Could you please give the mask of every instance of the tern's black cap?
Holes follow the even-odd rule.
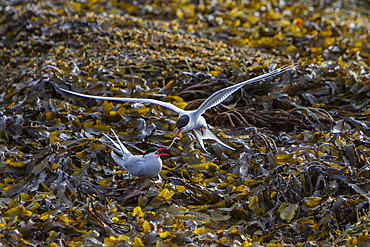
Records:
[[[177,119],[176,125],[178,129],[180,129],[187,125],[189,122],[189,117],[186,115],[181,116],[178,120]]]

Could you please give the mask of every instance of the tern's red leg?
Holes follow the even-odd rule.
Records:
[[[191,130],[192,134],[195,136],[194,130]]]
[[[204,135],[204,132],[203,127],[200,128],[201,130],[202,135]]]

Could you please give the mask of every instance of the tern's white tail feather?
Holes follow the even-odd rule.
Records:
[[[204,146],[204,144],[203,140],[205,140],[209,139],[213,140],[217,142],[223,146],[232,150],[236,150],[235,149],[229,146],[224,143],[219,139],[207,128],[203,128],[203,135],[200,130],[197,129],[196,131],[194,128],[194,134],[198,142],[201,146],[203,150],[207,152]]]
[[[109,139],[114,145],[115,147],[115,151],[119,153],[124,156],[130,156],[132,155],[129,151],[122,143],[118,137],[114,130],[112,130],[117,140],[117,142],[115,141],[107,135],[103,133],[103,135]]]
[[[124,146],[117,135],[113,129],[112,130],[112,131],[114,134],[116,138],[119,145],[121,151],[123,155],[126,154],[130,154],[131,156],[131,154],[128,149]]]

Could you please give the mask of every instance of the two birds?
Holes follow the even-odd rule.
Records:
[[[153,99],[128,98],[112,97],[98,96],[83,94],[60,88],[61,91],[74,95],[87,98],[102,100],[106,100],[126,102],[131,102],[147,104],[154,104],[162,106],[178,113],[179,117],[176,122],[177,130],[175,139],[170,146],[171,146],[181,132],[191,132],[196,138],[202,149],[206,152],[203,141],[209,139],[214,140],[223,146],[230,149],[235,150],[217,138],[209,129],[203,115],[205,111],[219,104],[228,98],[232,94],[243,86],[276,76],[295,68],[295,66],[289,65],[243,82],[222,89],[214,93],[206,100],[202,103],[198,109],[189,111],[181,109],[174,105],[169,103]],[[111,138],[107,136],[113,143],[123,156],[121,158],[112,151],[112,158],[132,175],[136,176],[149,178],[158,175],[159,171],[161,170],[162,164],[159,157],[164,154],[156,153],[166,148],[160,149],[152,155],[145,155],[141,158],[137,155],[132,155],[123,145],[119,140],[116,134],[114,133],[118,142],[114,142]],[[155,166],[157,168],[148,168],[151,166]],[[129,159],[126,157],[132,157]]]

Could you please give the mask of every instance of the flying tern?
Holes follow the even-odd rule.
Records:
[[[129,150],[123,145],[116,133],[112,130],[116,138],[117,142],[115,141],[107,135],[103,133],[114,145],[115,147],[111,153],[111,156],[116,163],[121,167],[128,171],[130,175],[139,177],[140,178],[152,178],[158,175],[162,168],[162,161],[160,157],[162,155],[169,155],[165,153],[161,153],[162,150],[167,149],[167,147],[151,150],[150,149],[143,155],[135,155],[131,154]],[[117,155],[116,152],[121,155],[121,156]]]
[[[177,129],[175,140],[181,132],[187,132],[191,131],[192,133],[197,139],[203,150],[207,152],[204,146],[203,140],[210,139],[214,140],[225,147],[234,150],[235,149],[227,145],[217,138],[208,128],[206,121],[202,115],[207,110],[221,103],[237,90],[246,85],[276,76],[295,68],[293,65],[287,65],[278,69],[248,80],[222,89],[214,93],[207,99],[203,102],[197,110],[184,110],[172,104],[158,100],[153,99],[131,98],[112,97],[88,95],[75,92],[60,88],[64,92],[78,96],[83,97],[101,100],[105,100],[127,102],[131,102],[147,104],[155,104],[172,110],[178,113],[179,117],[176,123]],[[173,142],[169,145],[172,146]]]

